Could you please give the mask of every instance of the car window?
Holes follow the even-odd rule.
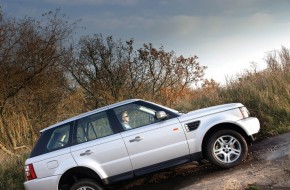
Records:
[[[127,130],[140,127],[154,123],[158,121],[155,116],[155,113],[158,111],[146,106],[133,103],[113,109],[124,129]]]
[[[69,141],[70,130],[70,126],[69,124],[59,127],[55,128],[51,135],[47,145],[47,149],[50,151],[51,150],[57,149],[63,147],[67,145]]]
[[[76,143],[80,143],[93,140],[113,134],[113,131],[111,127],[106,113],[102,111],[102,113],[95,114],[81,119],[78,121],[76,129]]]

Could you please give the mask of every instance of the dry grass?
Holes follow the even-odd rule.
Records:
[[[261,131],[260,135],[264,137],[267,136],[271,136],[290,131],[290,57],[289,50],[283,47],[282,50],[268,55],[266,61],[268,66],[265,70],[258,72],[254,69],[251,71],[247,71],[235,79],[231,79],[227,81],[227,85],[224,87],[220,87],[217,85],[213,85],[196,91],[195,97],[187,102],[183,102],[177,106],[178,109],[183,110],[191,110],[225,103],[236,102],[241,102],[248,108],[253,116],[258,117],[261,123]]]
[[[4,159],[0,161],[0,190],[23,190],[24,188],[23,183],[25,179],[24,178],[24,164],[26,157],[27,159],[27,154],[23,154],[20,158],[14,157],[9,157],[7,155]]]
[[[175,107],[180,110],[191,110],[209,106],[232,102],[240,102],[247,106],[250,111],[254,116],[258,117],[261,122],[261,137],[270,136],[290,131],[290,57],[289,50],[282,48],[282,50],[268,56],[267,59],[268,68],[262,72],[258,72],[254,70],[245,72],[236,79],[228,80],[226,87],[221,87],[213,84],[194,92],[194,96],[190,99],[184,100]],[[21,158],[16,158],[8,157],[0,152],[0,189],[22,190],[24,178],[23,172],[24,161],[28,154],[21,154]],[[31,127],[29,121],[20,115],[14,114],[9,116],[14,118],[10,124],[14,127],[12,132],[15,137],[17,137],[17,143],[20,144],[31,143],[31,140],[36,140],[29,137],[32,135],[27,133],[22,129]],[[4,128],[0,121],[0,134],[4,137]],[[2,139],[2,142],[7,142],[9,139]]]

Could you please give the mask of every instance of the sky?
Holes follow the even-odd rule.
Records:
[[[220,83],[224,83],[226,78],[235,77],[247,69],[251,69],[251,62],[257,63],[258,69],[263,69],[266,65],[264,59],[267,54],[279,49],[283,46],[290,49],[290,0],[255,0],[1,0],[0,5],[5,14],[19,18],[26,16],[38,19],[43,13],[60,8],[62,13],[72,21],[82,19],[77,25],[81,26],[76,35],[91,35],[100,33],[104,36],[112,36],[123,41],[133,38],[138,49],[144,43],[152,43],[154,47],[158,48],[163,46],[166,51],[174,51],[178,56],[182,55],[186,57],[197,55],[199,57],[198,61],[203,66],[207,66],[205,78],[212,79]]]

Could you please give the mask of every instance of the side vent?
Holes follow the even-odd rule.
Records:
[[[189,123],[185,124],[185,127],[187,131],[188,132],[196,130],[199,126],[200,125],[200,121],[196,121]]]

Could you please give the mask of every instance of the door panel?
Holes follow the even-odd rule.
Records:
[[[132,166],[134,170],[151,166],[155,164],[162,163],[166,161],[175,159],[180,158],[184,156],[189,155],[189,150],[185,135],[178,120],[174,118],[149,125],[121,133],[123,137],[131,159]]]
[[[132,167],[130,161],[125,145],[120,135],[121,134],[117,134],[105,137],[80,144],[76,145],[71,148],[71,152],[75,160],[79,166],[84,166],[95,170],[103,179],[108,177],[132,171]]]
[[[75,128],[74,143],[77,144],[71,147],[71,152],[78,165],[90,168],[96,171],[102,179],[106,179],[106,178],[124,173],[132,172],[132,168],[126,147],[122,138],[120,133],[114,134],[112,126],[110,121],[107,116],[107,112],[101,112],[96,114],[88,116],[77,121],[77,124]]]

